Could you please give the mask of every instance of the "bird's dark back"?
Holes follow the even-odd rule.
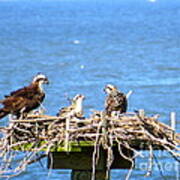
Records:
[[[107,114],[111,114],[111,112],[116,111],[118,111],[120,113],[125,113],[127,110],[128,103],[127,100],[126,95],[120,92],[115,92],[117,93],[113,93],[109,95],[106,99],[105,105],[105,109],[107,113]]]

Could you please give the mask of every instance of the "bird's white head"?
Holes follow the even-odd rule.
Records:
[[[48,80],[47,76],[46,76],[43,74],[41,73],[39,73],[35,76],[34,77],[32,81],[32,83],[38,83],[39,86],[42,91],[42,84],[49,84],[49,80]]]
[[[81,94],[77,94],[72,100],[72,105],[73,105],[75,109],[74,108],[74,112],[82,114],[83,112],[83,101],[85,97],[85,96]]]
[[[48,78],[46,77],[48,76],[43,75],[45,74],[39,73],[35,76],[34,77],[32,81],[33,83],[38,82],[42,82],[44,84],[48,84],[49,82]]]
[[[81,103],[82,103],[82,102],[85,98],[85,96],[81,94],[77,94],[72,100],[72,101],[74,104]]]
[[[104,89],[104,90],[107,94],[111,94],[112,92],[116,92],[117,91],[117,87],[111,84],[107,84]]]

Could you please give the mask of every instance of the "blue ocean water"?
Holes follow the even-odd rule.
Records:
[[[104,106],[104,101],[105,95],[102,88],[108,83],[112,83],[118,86],[122,91],[126,93],[130,90],[134,90],[129,100],[129,111],[133,111],[137,109],[144,109],[148,115],[161,114],[160,121],[169,124],[169,114],[172,110],[177,113],[177,132],[180,127],[179,121],[180,81],[180,1],[176,0],[157,0],[154,2],[146,0],[33,0],[0,0],[0,98],[11,91],[28,84],[37,72],[43,72],[49,77],[51,84],[45,88],[47,94],[44,104],[47,110],[47,114],[55,115],[59,108],[68,104],[67,97],[71,97],[78,93],[82,93],[86,96],[85,105],[86,116],[90,115],[90,110],[95,109],[102,110]],[[68,180],[70,176],[69,172],[53,171],[48,176],[48,169],[39,167],[39,164],[34,164],[29,167],[27,172],[21,176],[13,178],[26,180],[57,179]],[[180,179],[178,166],[174,160],[165,152],[157,152],[166,179]],[[144,175],[146,171],[143,163],[147,163],[148,156],[146,159],[137,159],[136,167],[131,178],[140,180],[146,179]],[[117,171],[111,172],[112,180],[124,179],[128,171],[123,170]],[[152,175],[149,179],[163,179],[156,166]],[[1,126],[6,123],[7,119],[0,121]]]

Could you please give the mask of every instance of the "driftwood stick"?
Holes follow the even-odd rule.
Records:
[[[69,137],[70,123],[70,118],[69,116],[66,120],[66,125],[65,138],[65,150],[68,151],[69,151]]]
[[[131,89],[126,95],[126,98],[129,99],[129,98],[133,92]]]
[[[171,125],[172,131],[173,129],[172,134],[172,139],[174,140],[175,133],[176,125],[176,113],[175,112],[171,112],[170,117]]]
[[[172,130],[174,130],[175,132],[176,126],[176,113],[175,112],[171,112],[170,116],[171,118],[170,117],[171,122],[171,126]]]
[[[149,166],[147,170],[147,174],[146,172],[145,177],[149,177],[152,173],[153,163],[154,156],[153,152],[153,148],[151,144],[149,146]]]

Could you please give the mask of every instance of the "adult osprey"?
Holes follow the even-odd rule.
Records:
[[[112,114],[113,112],[121,114],[121,113],[125,113],[127,109],[127,99],[125,94],[119,91],[118,90],[114,85],[109,84],[105,86],[104,90],[107,94],[108,96],[106,97],[105,104],[105,111],[108,116],[112,116]]]
[[[57,116],[66,117],[64,118],[69,117],[71,116],[72,117],[82,118],[83,116],[83,101],[85,97],[84,95],[78,94],[72,99],[71,104],[70,106],[61,108],[57,114]]]
[[[0,109],[0,119],[4,117],[9,114],[15,115],[17,118],[23,117],[32,110],[40,106],[45,97],[45,95],[44,91],[42,87],[43,84],[47,84],[49,83],[48,78],[44,75],[40,73],[38,73],[33,79],[30,85],[17,90],[12,92],[8,95],[5,96],[5,99],[1,100],[0,101],[0,102],[4,107]]]

